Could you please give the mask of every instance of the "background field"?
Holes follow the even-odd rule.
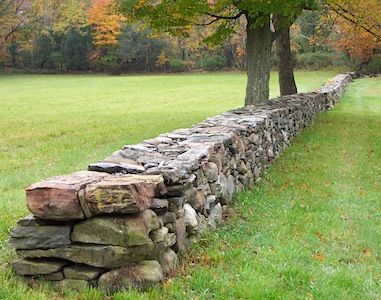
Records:
[[[166,299],[182,297],[184,289],[189,297],[210,298],[214,296],[225,297],[258,297],[277,298],[283,295],[304,298],[339,296],[353,298],[366,294],[369,299],[380,295],[376,288],[381,284],[380,247],[374,240],[380,238],[380,183],[375,178],[380,178],[381,122],[380,79],[358,80],[351,86],[344,101],[337,110],[319,117],[319,121],[296,140],[295,144],[273,167],[264,181],[254,191],[242,194],[229,223],[216,233],[209,235],[210,247],[200,244],[186,261],[197,260],[198,267],[186,266],[188,275],[170,280],[164,287],[153,290],[145,297],[157,297],[164,293]],[[7,264],[12,254],[6,245],[9,229],[26,211],[23,188],[31,183],[49,176],[86,168],[87,163],[100,159],[127,143],[134,143],[163,132],[190,125],[210,116],[242,104],[246,77],[241,73],[160,76],[134,76],[122,77],[100,76],[0,76],[0,221],[1,258],[0,275],[0,298],[52,299],[52,295],[46,287],[29,290],[13,277]],[[297,80],[301,92],[320,87],[334,72],[297,72]],[[99,299],[102,295],[90,289],[78,299]],[[276,75],[272,74],[271,90],[273,97],[277,95]],[[137,296],[132,293],[115,295],[119,299]],[[75,296],[67,291],[66,296]]]

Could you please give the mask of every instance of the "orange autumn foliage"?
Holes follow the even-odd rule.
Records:
[[[364,62],[369,61],[374,54],[374,52],[378,45],[377,39],[372,34],[357,26],[353,26],[353,25],[346,21],[342,21],[337,24],[337,29],[340,35],[340,36],[337,40],[332,42],[333,46],[337,49],[347,53],[352,60],[356,60],[360,62]]]
[[[333,14],[337,18],[336,25],[336,30],[339,35],[337,39],[332,41],[331,43],[335,48],[348,54],[352,61],[356,61],[360,64],[366,64],[374,55],[377,49],[380,48],[381,36],[381,14],[379,13],[380,5],[380,0],[329,0],[328,4]]]
[[[118,12],[117,2],[113,0],[93,0],[92,5],[88,12],[88,23],[92,26],[94,30],[93,35],[94,40],[94,44],[98,46],[112,46],[118,44],[118,37],[121,33],[122,24],[126,19],[120,14]]]

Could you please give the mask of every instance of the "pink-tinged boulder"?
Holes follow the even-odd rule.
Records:
[[[110,176],[96,183],[87,185],[85,191],[85,200],[88,210],[94,215],[111,214],[109,213],[120,214],[126,214],[142,212],[150,207],[154,197],[162,196],[166,193],[166,189],[163,177],[159,175],[130,175]]]
[[[82,219],[85,217],[78,198],[78,192],[88,184],[96,182],[109,175],[104,173],[85,171],[80,171],[72,174],[50,178],[46,180],[32,185],[26,189],[27,206],[34,215],[42,219],[57,220],[69,220]]]

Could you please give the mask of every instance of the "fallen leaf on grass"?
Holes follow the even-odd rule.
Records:
[[[317,252],[312,255],[312,256],[314,259],[319,261],[322,262],[326,259],[325,258],[324,254],[320,253],[321,252]]]
[[[362,252],[365,256],[370,257],[372,256],[372,254],[370,250],[371,249],[366,248],[362,250]]]
[[[320,241],[323,241],[324,239],[322,235],[319,231],[315,232],[314,235],[318,237]]]

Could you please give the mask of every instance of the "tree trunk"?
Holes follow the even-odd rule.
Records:
[[[256,26],[254,21],[247,16],[247,30],[246,28],[247,36],[246,46],[247,56],[247,77],[248,75],[246,91],[245,106],[250,105],[259,105],[267,102],[269,98],[270,59],[271,57],[272,33],[270,27],[269,22],[260,27]]]
[[[294,94],[297,93],[297,89],[295,81],[294,74],[293,62],[290,44],[290,28],[288,27],[281,30],[280,34],[276,40],[276,44],[278,60],[279,78],[280,92],[281,96]]]

